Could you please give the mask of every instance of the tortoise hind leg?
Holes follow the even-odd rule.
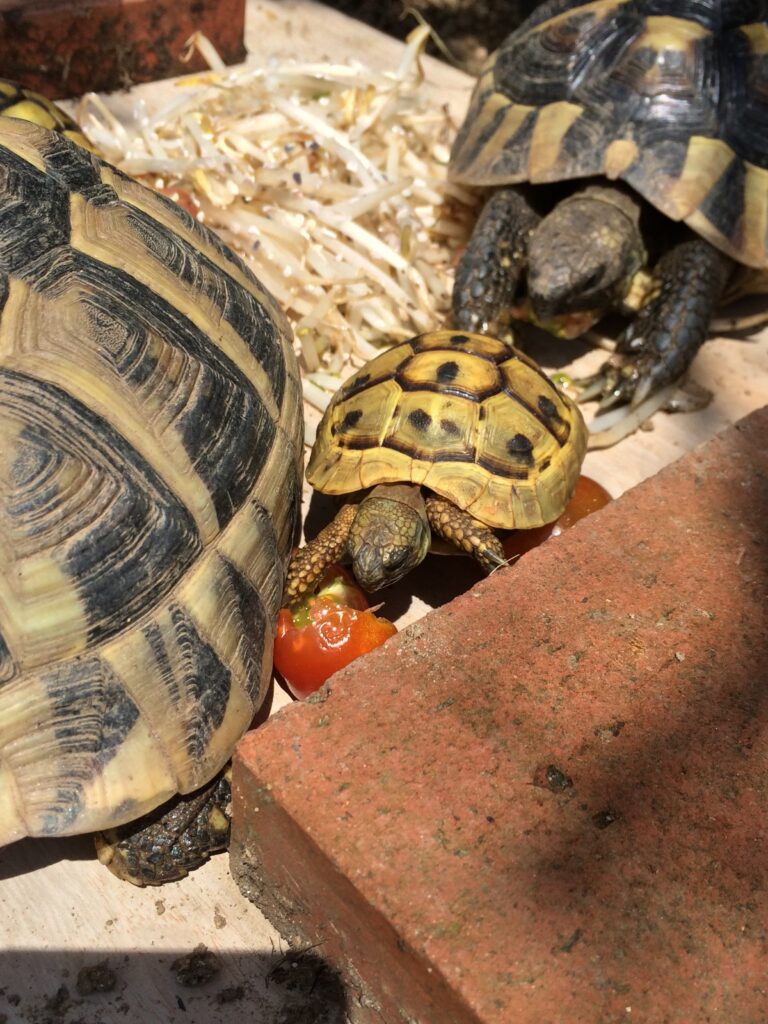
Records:
[[[497,189],[486,202],[456,270],[452,301],[454,323],[458,329],[498,336],[514,304],[519,279],[526,262],[529,235],[540,219],[520,191],[512,187]]]
[[[229,766],[212,781],[194,793],[177,797],[134,822],[97,834],[95,840],[98,858],[118,877],[137,885],[157,885],[180,879],[207,860],[210,855],[228,847],[230,826],[231,771]]]
[[[445,499],[432,495],[425,500],[428,519],[433,532],[476,559],[487,574],[508,563],[502,545],[492,530],[477,520],[467,512],[460,509],[453,503]]]
[[[696,238],[676,245],[661,257],[655,271],[658,283],[654,295],[642,308],[619,340],[614,356],[592,377],[578,382],[583,388],[582,400],[602,393],[601,411],[624,401],[636,406],[650,394],[676,381],[685,373],[708,334],[710,323],[734,264],[730,259],[703,239]]]

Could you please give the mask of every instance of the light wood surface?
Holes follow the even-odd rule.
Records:
[[[342,1024],[343,1010],[326,1002],[326,1011],[308,1009],[319,996],[309,983],[291,990],[285,976],[296,970],[284,964],[279,937],[254,907],[241,898],[228,873],[227,857],[218,857],[187,880],[155,890],[139,890],[118,881],[94,861],[89,838],[58,841],[24,841],[0,852],[0,1021],[112,1024],[125,1021],[215,1024],[247,1020],[259,1024],[310,1020]],[[768,347],[765,337],[749,341],[712,339],[697,358],[692,377],[717,396],[708,408],[696,414],[654,417],[654,430],[639,432],[614,449],[588,454],[585,469],[617,496],[732,422],[768,401]],[[250,62],[266,61],[270,56],[340,60],[351,56],[374,66],[393,67],[398,61],[402,45],[309,0],[249,0],[247,34]],[[385,611],[404,625],[471,583],[472,573],[460,558],[451,560],[451,574],[428,565],[388,598]],[[202,943],[221,957],[221,974],[197,990],[180,986],[171,967],[172,961]],[[472,82],[462,73],[426,58],[423,65],[438,102],[447,102],[459,120],[466,105]],[[110,994],[77,995],[76,981],[79,969],[106,961],[116,974],[117,988]],[[160,102],[172,85],[160,83],[138,88],[149,105]],[[550,367],[565,360],[564,347],[549,344],[545,351],[533,353]],[[586,352],[570,368],[578,375],[601,361],[605,353]],[[242,986],[242,998],[222,1003],[220,993]],[[117,95],[108,101],[117,110],[131,101]],[[287,702],[281,693],[276,704]]]

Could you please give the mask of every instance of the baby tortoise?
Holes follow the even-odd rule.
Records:
[[[338,390],[322,418],[307,470],[307,480],[321,493],[351,496],[331,524],[293,556],[288,572],[286,598],[294,602],[310,589],[332,561],[351,560],[355,577],[366,590],[374,591],[400,580],[425,558],[433,533],[476,558],[486,573],[507,563],[495,529],[528,529],[554,521],[562,512],[577,482],[588,438],[582,415],[572,400],[558,390],[538,366],[509,343],[483,335],[443,330],[422,335],[397,345],[365,365]]]

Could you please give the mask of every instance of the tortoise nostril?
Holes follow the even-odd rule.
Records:
[[[595,288],[600,282],[603,275],[601,270],[597,270],[592,273],[582,282],[582,291],[589,291]]]

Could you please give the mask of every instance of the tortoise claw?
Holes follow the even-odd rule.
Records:
[[[604,363],[596,373],[588,377],[574,381],[575,386],[579,389],[578,402],[584,402],[599,398],[598,415],[618,405],[627,404],[634,408],[644,401],[659,385],[653,359],[642,358],[630,359],[623,355],[613,357]]]
[[[579,403],[587,402],[597,398],[602,395],[602,381],[598,373],[588,377],[576,379],[572,381],[573,386],[579,390],[575,400]]]

